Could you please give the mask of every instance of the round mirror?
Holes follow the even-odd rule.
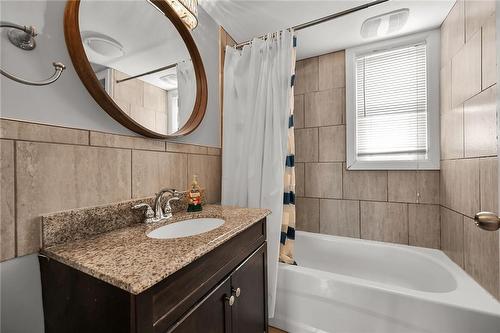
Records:
[[[158,138],[166,138],[188,134],[198,126],[204,116],[207,100],[207,87],[206,78],[201,58],[190,32],[180,19],[164,0],[119,1],[71,0],[67,4],[65,16],[65,33],[67,46],[75,68],[83,83],[101,107],[115,119],[128,128],[146,136]]]

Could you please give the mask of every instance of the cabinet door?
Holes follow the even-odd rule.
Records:
[[[172,327],[166,332],[171,333],[231,333],[231,307],[228,300],[231,295],[230,278],[227,278],[198,303]]]
[[[231,282],[232,292],[236,299],[232,308],[232,333],[256,333],[267,332],[267,263],[266,242],[261,247],[254,252],[247,260],[238,267],[231,276]]]

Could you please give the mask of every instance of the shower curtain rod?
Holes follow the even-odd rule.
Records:
[[[317,19],[301,24],[291,27],[286,30],[292,30],[297,31],[317,25],[349,14],[380,4],[390,0],[377,0],[358,6],[336,13]],[[238,48],[249,44],[253,41],[251,40],[245,42],[237,44],[233,47]],[[256,38],[266,39],[268,35],[263,35]],[[272,34],[274,37],[275,33]]]
[[[116,83],[120,83],[123,82],[140,77],[158,72],[172,68],[177,66],[177,63],[176,63],[174,64],[173,64],[158,68],[147,72],[126,78],[120,80],[116,80]]]

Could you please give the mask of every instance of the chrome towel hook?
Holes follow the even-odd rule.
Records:
[[[36,46],[35,38],[37,34],[33,26],[23,26],[12,23],[0,21],[0,28],[11,28],[7,34],[10,42],[17,47],[28,51],[33,50]],[[66,66],[59,62],[54,62],[53,64],[55,71],[51,77],[45,80],[39,81],[33,81],[20,78],[1,69],[0,70],[1,74],[17,82],[28,85],[37,86],[41,86],[50,84],[58,80],[64,70],[65,70]]]

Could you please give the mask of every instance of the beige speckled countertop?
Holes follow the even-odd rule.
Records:
[[[202,212],[193,213],[181,212],[174,214],[173,219],[167,222],[150,225],[146,225],[142,223],[99,234],[89,238],[43,248],[40,252],[49,257],[134,294],[139,294],[210,251],[254,224],[269,214],[270,210],[228,207],[212,205],[206,205]],[[201,217],[214,217],[221,218],[226,221],[222,226],[206,233],[183,238],[169,239],[152,239],[147,237],[146,233],[163,225],[186,219]]]

